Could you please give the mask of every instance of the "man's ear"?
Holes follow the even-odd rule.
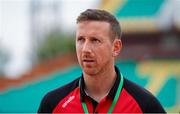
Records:
[[[122,43],[121,39],[115,39],[113,42],[113,57],[114,57],[118,56],[122,48]]]

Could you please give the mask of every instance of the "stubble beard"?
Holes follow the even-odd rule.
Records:
[[[90,76],[95,76],[99,74],[103,73],[107,71],[109,67],[110,61],[106,61],[104,64],[99,66],[98,64],[97,66],[97,62],[95,65],[89,66],[88,67],[82,64],[81,69],[82,67],[83,73],[84,73]]]

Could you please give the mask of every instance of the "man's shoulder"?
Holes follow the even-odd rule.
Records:
[[[137,94],[141,94],[141,97],[147,97],[145,98],[150,97],[154,97],[153,94],[148,91],[148,90],[141,86],[125,78],[124,85],[125,89],[130,93],[136,95]]]
[[[59,96],[60,97],[64,97],[65,96],[72,91],[77,87],[78,87],[79,79],[79,78],[76,79],[66,84],[65,85],[50,91],[44,96],[53,98]]]
[[[46,112],[47,114],[47,112],[51,113],[58,103],[72,91],[76,88],[78,87],[79,79],[79,78],[76,79],[63,86],[53,90],[47,93],[43,98],[41,102],[40,106],[38,110],[38,113]]]
[[[127,92],[135,99],[141,108],[142,108],[143,112],[164,112],[164,110],[157,98],[150,92],[146,89],[131,81],[127,79],[125,79],[124,83],[124,87]]]

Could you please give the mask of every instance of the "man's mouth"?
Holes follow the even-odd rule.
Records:
[[[86,59],[84,59],[83,62],[94,62],[94,60]]]

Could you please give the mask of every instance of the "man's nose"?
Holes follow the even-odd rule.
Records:
[[[92,50],[92,46],[91,45],[88,41],[86,42],[85,42],[83,46],[83,50],[82,51],[86,53],[90,53]]]

